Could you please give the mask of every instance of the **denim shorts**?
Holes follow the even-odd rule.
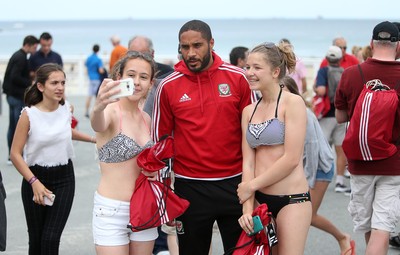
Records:
[[[129,244],[130,241],[148,241],[155,240],[158,236],[157,228],[152,228],[137,232],[133,232],[127,227],[130,218],[129,216],[130,202],[120,201],[104,197],[96,192],[94,196],[93,223],[92,221],[94,242],[96,245],[107,246],[116,246]]]
[[[330,170],[326,173],[320,169],[317,170],[316,177],[316,181],[322,181],[331,182],[333,178],[334,174],[334,164],[332,164],[332,166]]]
[[[98,89],[101,83],[101,81],[99,80],[90,80],[90,83],[88,89],[88,95],[91,96],[96,96]]]

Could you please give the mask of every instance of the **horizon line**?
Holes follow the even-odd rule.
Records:
[[[138,20],[142,21],[161,20],[190,20],[194,18],[175,18],[171,17],[159,18],[140,18],[126,17],[124,18],[79,18],[57,19],[10,19],[4,20],[0,19],[0,22],[12,22],[16,23],[21,22],[33,22],[54,21],[106,21],[117,21]],[[387,18],[383,19],[379,18],[356,18],[352,17],[340,18],[335,18],[318,16],[316,17],[226,17],[218,18],[214,17],[204,18],[196,18],[194,19],[207,20],[280,20],[278,19],[285,20],[349,20],[353,21],[358,20],[392,20]]]

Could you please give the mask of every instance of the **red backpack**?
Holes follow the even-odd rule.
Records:
[[[398,95],[396,89],[392,89],[386,85],[382,84],[380,80],[376,79],[365,82],[363,74],[360,65],[358,65],[364,83],[364,87],[357,100],[342,146],[347,158],[353,160],[373,161],[387,158],[398,152],[395,143],[392,139],[394,124],[399,101]]]
[[[156,227],[173,220],[184,213],[189,206],[189,202],[176,194],[170,187],[170,177],[172,164],[172,160],[174,153],[173,138],[170,136],[163,138],[151,148],[146,148],[138,155],[137,160],[138,166],[149,172],[158,172],[158,180],[151,181],[141,172],[136,181],[135,189],[130,201],[130,220],[128,227],[134,232]]]
[[[259,216],[263,229],[251,236],[247,235],[245,231],[242,231],[238,241],[237,240],[236,246],[228,250],[224,255],[266,255],[271,254],[272,250],[272,246],[276,245],[278,242],[276,231],[276,223],[270,211],[269,213],[267,204],[261,204],[253,211],[252,216]]]

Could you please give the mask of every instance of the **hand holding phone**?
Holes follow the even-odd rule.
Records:
[[[45,205],[50,206],[52,206],[54,202],[55,198],[55,194],[51,194],[50,197],[52,198],[49,198],[46,196],[43,197]],[[34,196],[33,199],[34,201]]]
[[[109,97],[112,99],[113,99],[130,96],[131,95],[134,93],[135,89],[134,85],[133,80],[132,78],[126,78],[128,79],[119,80],[120,83],[114,88],[120,89],[120,92]]]
[[[246,235],[250,236],[254,235],[261,231],[264,228],[261,221],[260,217],[257,215],[255,216],[253,216],[253,232],[252,232]]]
[[[50,196],[51,196],[50,200],[47,196],[44,196],[44,201],[45,205],[52,206],[54,202],[55,198],[55,194],[51,194]]]

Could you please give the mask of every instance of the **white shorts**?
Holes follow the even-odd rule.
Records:
[[[127,227],[129,220],[130,203],[128,202],[106,198],[95,192],[94,198],[93,219],[92,223],[93,227],[93,232],[94,242],[96,245],[107,246],[116,246],[129,244],[130,241],[150,241],[155,240],[158,236],[157,228],[152,228],[137,232],[133,232]]]
[[[354,226],[354,231],[365,233],[375,229],[391,232],[395,231],[399,216],[400,208],[400,176],[387,176],[365,175],[351,175],[351,197],[348,209],[352,217]]]

